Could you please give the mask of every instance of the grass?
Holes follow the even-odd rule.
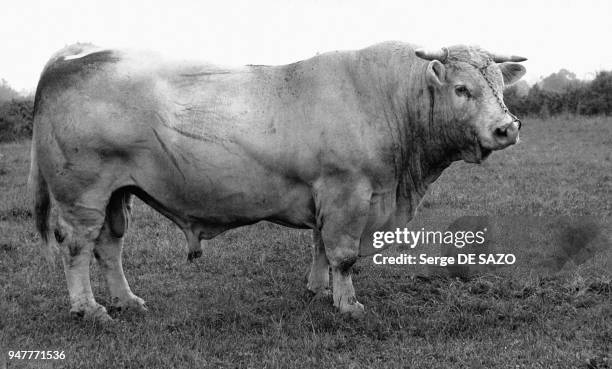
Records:
[[[26,188],[29,159],[29,142],[0,145],[0,344],[1,366],[8,350],[65,350],[65,361],[8,361],[8,368],[51,367],[82,368],[300,367],[385,368],[390,367],[437,368],[609,368],[612,364],[612,316],[609,235],[612,211],[612,118],[526,120],[522,144],[493,155],[484,166],[456,163],[433,185],[416,220],[458,217],[462,215],[490,215],[500,224],[509,219],[523,219],[515,227],[536,227],[534,219],[545,219],[542,224],[559,219],[594,219],[602,230],[603,246],[586,256],[551,271],[540,262],[555,253],[556,242],[533,244],[528,240],[515,243],[515,251],[543,250],[521,260],[523,267],[480,274],[467,280],[417,271],[405,266],[375,266],[369,258],[361,259],[354,281],[359,300],[366,306],[367,317],[359,322],[336,313],[330,299],[314,300],[306,293],[304,278],[310,258],[310,233],[264,223],[227,232],[209,243],[202,258],[188,264],[182,232],[164,218],[138,201],[124,253],[124,267],[133,291],[148,301],[148,314],[119,313],[111,326],[71,320],[63,271],[59,263],[51,266],[42,258],[38,238],[33,229]],[[102,278],[94,262],[92,273],[93,290],[100,304],[110,305]]]

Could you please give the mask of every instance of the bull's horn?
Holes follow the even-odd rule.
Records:
[[[522,62],[527,60],[527,58],[521,56],[511,55],[507,55],[499,54],[489,53],[492,60],[497,63],[508,62]]]
[[[419,57],[426,60],[437,60],[443,63],[446,61],[449,55],[449,52],[447,48],[435,49],[430,49],[420,48],[415,50],[415,54]]]

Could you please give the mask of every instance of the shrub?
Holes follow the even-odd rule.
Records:
[[[561,114],[592,115],[612,115],[612,71],[602,71],[597,74],[593,81],[583,81],[575,79],[568,79],[563,83],[554,84],[554,89],[545,86],[551,85],[550,81],[559,74],[555,74],[548,77],[541,82],[532,86],[526,96],[522,97],[514,86],[508,87],[504,92],[504,98],[510,111],[520,116],[529,115],[544,118]],[[558,73],[570,73],[564,70]]]
[[[8,142],[31,137],[32,133],[33,107],[33,100],[29,98],[23,98],[19,99],[14,99],[0,103],[0,142]]]

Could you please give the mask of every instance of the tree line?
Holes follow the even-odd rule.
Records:
[[[577,79],[574,74],[566,70],[562,70],[547,77],[530,87],[525,83],[519,83],[504,89],[504,100],[510,111],[519,116],[535,116],[544,118],[561,114],[586,115],[612,115],[612,71],[604,71],[598,72],[593,80],[585,81]],[[23,96],[10,87],[4,79],[0,79],[0,142],[6,142],[30,137],[32,133],[33,103],[33,96]]]
[[[507,88],[504,92],[504,100],[510,111],[519,116],[535,116],[544,118],[562,114],[585,115],[612,115],[612,71],[604,71],[598,72],[593,80],[587,81],[576,79],[574,74],[565,70],[552,74],[525,91],[524,86],[514,85]]]
[[[0,142],[7,142],[30,137],[32,133],[33,105],[33,96],[24,96],[13,89],[4,79],[0,79]]]

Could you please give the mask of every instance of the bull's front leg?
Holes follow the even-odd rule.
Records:
[[[340,312],[349,314],[355,318],[361,318],[364,313],[364,306],[357,301],[352,281],[352,266],[358,260],[359,240],[348,237],[343,239],[336,239],[336,247],[332,248],[328,253],[332,267],[333,289],[333,296],[334,306],[338,308]]]
[[[322,240],[325,247],[326,255],[332,270],[333,286],[333,297],[334,305],[343,313],[349,314],[355,318],[361,318],[364,313],[364,306],[357,301],[352,281],[352,266],[358,259],[361,236],[367,223],[370,206],[371,188],[367,181],[348,181],[349,185],[343,181],[339,183],[325,183],[324,190],[317,193],[317,203],[319,207],[317,216],[317,220],[320,225]]]
[[[313,229],[312,260],[307,286],[308,290],[315,294],[317,296],[322,296],[329,295],[331,292],[329,288],[329,264],[325,250],[325,247],[321,237],[321,233],[318,229]]]

